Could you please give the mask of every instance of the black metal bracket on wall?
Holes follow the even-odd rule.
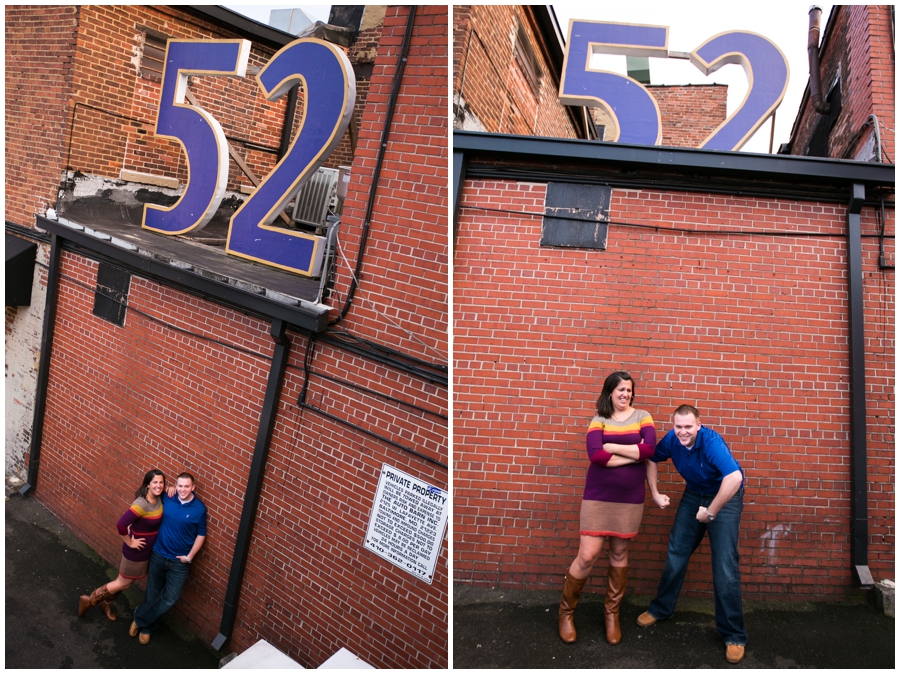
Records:
[[[225,597],[219,633],[211,644],[217,652],[230,637],[233,629],[241,586],[246,564],[270,444],[276,419],[282,386],[289,356],[291,343],[286,334],[287,323],[277,318],[272,324],[270,333],[275,345],[247,486]]]
[[[854,182],[847,215],[849,328],[850,366],[850,397],[851,417],[850,421],[851,451],[851,554],[853,566],[862,588],[870,587],[875,584],[867,562],[868,525],[867,518],[867,461],[866,430],[867,426],[866,403],[864,315],[861,234],[861,212],[865,197],[865,186]]]
[[[462,186],[466,176],[467,157],[465,152],[454,150],[453,155],[453,234],[455,243],[458,232],[458,225],[459,213],[462,195]]]
[[[40,452],[42,443],[43,421],[46,409],[47,388],[58,301],[62,242],[56,234],[52,234],[48,273],[47,289],[39,361],[34,412],[32,427],[27,481],[20,489],[20,494],[24,496],[36,487],[39,472]]]

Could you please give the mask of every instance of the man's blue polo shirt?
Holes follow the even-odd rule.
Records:
[[[701,425],[693,448],[689,449],[683,446],[676,436],[674,430],[670,430],[657,444],[655,453],[650,459],[657,463],[671,458],[680,475],[685,479],[689,488],[702,494],[712,494],[718,492],[723,476],[727,475],[741,469],[724,440],[717,432]]]
[[[153,550],[165,558],[174,560],[179,556],[184,556],[189,553],[197,536],[206,536],[206,507],[196,496],[189,502],[182,504],[176,495],[169,497],[163,494],[164,512],[156,543]]]

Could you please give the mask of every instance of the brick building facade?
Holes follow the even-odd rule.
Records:
[[[819,49],[820,77],[823,97],[830,106],[829,114],[817,114],[811,103],[807,89],[789,141],[783,151],[790,154],[824,156],[841,159],[893,163],[895,132],[893,122],[895,118],[895,59],[892,44],[892,6],[865,5],[853,6],[836,5],[825,27]],[[878,141],[881,145],[880,152],[876,148]]]
[[[502,587],[558,590],[578,547],[579,511],[586,469],[585,436],[603,380],[612,370],[626,369],[636,378],[636,406],[651,413],[659,436],[670,428],[672,410],[685,401],[700,408],[703,423],[723,434],[746,474],[740,545],[743,589],[745,598],[823,599],[860,592],[860,564],[878,580],[894,578],[894,180],[892,167],[869,163],[646,147],[572,139],[526,138],[457,130],[454,134],[455,207],[454,270],[454,581]],[[657,591],[674,510],[659,511],[648,498],[640,533],[630,544],[630,591],[646,595]],[[575,187],[603,204],[601,217],[585,223],[602,245],[548,241],[551,192]],[[858,114],[852,134],[869,114],[887,115],[893,100],[893,55],[884,49],[871,60],[890,59],[890,67],[871,70],[873,107]],[[703,543],[689,565],[683,593],[712,596],[708,541]],[[890,15],[887,8],[838,9],[837,21],[860,27],[857,12],[870,16],[865,43],[874,45]],[[678,497],[683,483],[669,463],[660,465],[660,492]],[[587,584],[603,592],[605,553]],[[663,129],[663,146],[682,145]],[[843,108],[854,108],[855,86]],[[690,114],[679,135],[690,133]],[[576,212],[570,231],[582,226]]]
[[[160,34],[173,38],[252,40],[249,76],[293,37],[214,7],[76,6],[62,7],[7,7],[7,232],[40,243],[32,306],[7,308],[7,467],[28,480],[26,488],[107,561],[117,562],[121,543],[113,526],[146,469],[160,467],[170,478],[187,469],[196,475],[200,497],[209,508],[209,533],[175,613],[204,641],[239,652],[263,638],[304,665],[315,667],[343,646],[376,667],[447,667],[448,560],[443,542],[430,584],[363,548],[379,476],[385,464],[445,491],[448,487],[447,312],[447,12],[445,7],[371,6],[347,51],[358,79],[355,119],[327,165],[353,165],[341,219],[340,248],[326,314],[309,314],[319,283],[204,251],[232,271],[215,274],[186,263],[198,243],[182,243],[165,261],[103,235],[86,238],[80,227],[109,227],[110,213],[71,224],[53,218],[58,194],[76,195],[88,177],[122,189],[122,170],[184,181],[184,159],[176,144],[152,137],[160,84],[141,75],[145,39]],[[251,78],[194,77],[188,87],[196,102],[217,117],[237,154],[261,177],[274,162],[285,122],[286,100],[263,100]],[[97,315],[103,272],[113,270],[129,278],[119,325]],[[248,179],[231,165],[227,191],[237,196]],[[267,279],[299,290],[293,302],[265,285]],[[10,424],[10,386],[19,386],[17,418]],[[293,125],[300,124],[302,92]]]

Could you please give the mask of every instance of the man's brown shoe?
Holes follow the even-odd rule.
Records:
[[[744,658],[745,646],[743,645],[731,644],[727,644],[726,649],[726,659],[728,663],[735,664],[739,663]]]
[[[653,616],[652,616],[648,610],[640,615],[637,620],[637,624],[640,626],[645,627],[655,624],[658,620]]]
[[[139,629],[135,622],[133,621],[130,626],[129,631],[128,633],[130,637],[134,637],[138,635]]]
[[[149,643],[150,639],[150,634],[140,633],[139,638],[139,640],[140,644],[145,645]]]

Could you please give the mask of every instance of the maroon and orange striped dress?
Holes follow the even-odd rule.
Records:
[[[161,497],[157,499],[157,503],[153,506],[145,497],[138,497],[131,506],[119,519],[116,526],[120,535],[128,535],[130,526],[130,537],[134,539],[143,538],[147,543],[139,550],[130,547],[123,542],[122,555],[119,572],[124,578],[138,579],[147,575],[150,555],[156,541],[157,533],[162,522],[163,508],[163,501]]]
[[[645,498],[646,460],[655,453],[656,433],[652,418],[646,411],[635,410],[625,421],[618,421],[597,416],[592,419],[587,435],[586,447],[590,461],[582,504],[580,522],[580,534],[591,536],[613,536],[626,539],[635,537],[638,532],[642,516]],[[603,442],[639,446],[640,458],[639,462],[611,468],[607,465],[613,455],[603,450]]]

